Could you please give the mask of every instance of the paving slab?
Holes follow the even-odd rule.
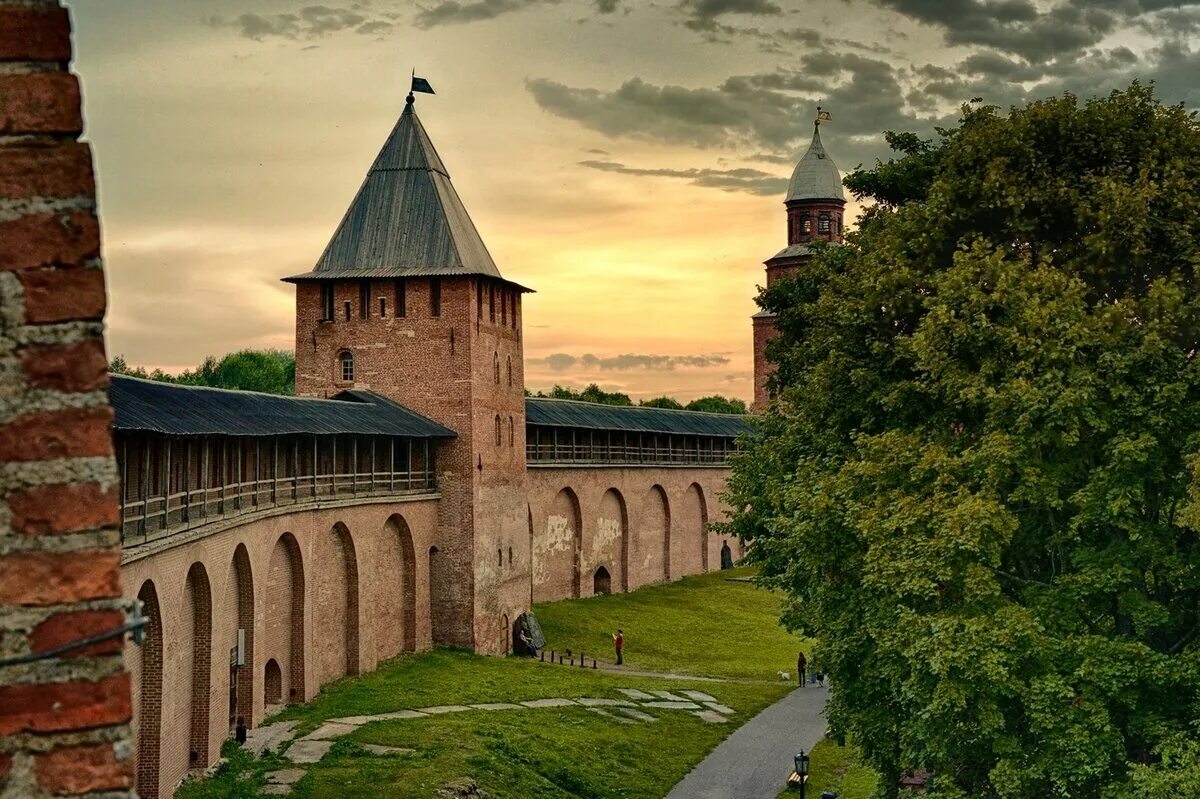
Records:
[[[657,690],[651,692],[656,696],[664,700],[671,701],[687,701],[685,697],[682,697],[665,690]]]
[[[826,725],[823,713],[828,690],[807,688],[791,691],[787,696],[764,710],[730,735],[669,792],[667,799],[773,799],[784,789],[787,776],[792,771],[794,754],[801,749],[808,750],[823,737]]]
[[[307,773],[305,769],[293,768],[270,772],[265,775],[268,783],[272,784],[291,785],[298,781]]]
[[[728,706],[714,702],[704,702],[705,706],[709,709],[718,713],[728,715],[732,715],[736,713],[734,709]]]
[[[647,702],[642,704],[642,707],[679,710],[699,710],[700,706],[695,703],[688,701],[658,701],[656,702]]]
[[[618,723],[633,725],[639,723],[632,719],[615,715],[600,707],[589,707],[587,711],[609,718]]]
[[[284,754],[286,758],[296,763],[309,764],[318,762],[332,747],[333,742],[326,740],[301,740],[293,743]]]
[[[424,708],[420,708],[418,712],[429,715],[443,714],[468,711],[470,707],[462,705],[446,705],[442,706],[436,706]]]
[[[287,784],[269,784],[262,787],[259,791],[261,795],[278,795],[283,796],[290,795],[292,791],[292,786]]]
[[[511,710],[519,710],[524,709],[521,705],[509,703],[486,703],[473,705],[469,706],[475,709],[488,711]]]
[[[265,750],[278,750],[282,744],[292,739],[297,721],[288,721],[276,724],[260,726],[248,731],[245,748],[256,757],[261,756]]]
[[[414,753],[416,750],[409,748],[388,746],[372,744],[360,744],[361,748],[374,754],[385,755],[408,754]]]
[[[693,714],[709,723],[726,723],[728,719],[723,715],[714,711],[705,709],[703,710],[694,711]]]
[[[603,698],[595,698],[583,697],[575,699],[578,704],[589,707],[611,706],[618,707],[635,707],[634,703],[624,700],[619,700]]]
[[[693,701],[709,703],[717,702],[716,698],[706,693],[693,690],[682,690],[681,693]]]
[[[335,723],[359,726],[366,724],[379,718],[379,716],[373,715],[359,715],[357,716],[334,718],[327,720]]]
[[[427,717],[426,713],[414,710],[398,710],[369,717],[371,721],[422,718]]]
[[[561,698],[548,698],[544,699],[531,700],[520,702],[520,704],[528,708],[545,708],[574,706],[575,704],[572,700]]]
[[[620,688],[619,691],[632,699],[654,701],[657,697],[642,690],[634,689]]]
[[[347,735],[357,730],[359,725],[355,725],[333,722],[327,722],[299,740],[304,741],[329,740]]]
[[[653,722],[659,720],[654,716],[643,712],[634,708],[627,708],[622,707],[618,708],[614,708],[614,711],[623,714],[639,721],[648,722]]]

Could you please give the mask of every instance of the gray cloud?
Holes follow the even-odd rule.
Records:
[[[594,0],[597,12],[600,14],[612,14],[622,7],[623,0]]]
[[[684,24],[693,30],[704,31],[713,31],[724,28],[716,20],[723,15],[734,14],[757,16],[776,16],[783,13],[782,8],[769,0],[681,0],[677,7],[688,16]]]
[[[784,193],[789,179],[750,168],[720,169],[705,169],[633,168],[617,162],[589,160],[578,162],[583,166],[598,170],[636,176],[663,177],[684,179],[697,186],[735,192],[742,192],[760,196],[776,196]]]
[[[364,35],[380,35],[390,32],[394,26],[393,20],[382,16],[369,16],[362,6],[336,7],[320,5],[309,5],[295,12],[264,15],[255,13],[244,13],[233,19],[211,17],[205,20],[210,26],[233,29],[245,37],[259,42],[271,38],[280,38],[296,40],[320,38],[345,31],[351,31]]]
[[[523,10],[529,7],[558,2],[558,0],[476,0],[472,2],[461,3],[456,0],[445,0],[434,6],[420,9],[414,19],[414,24],[419,28],[426,29],[442,25],[463,24],[491,19],[505,14]]]
[[[625,354],[601,357],[590,353],[579,356],[562,353],[555,353],[540,359],[530,359],[533,363],[541,362],[553,371],[560,372],[578,368],[622,371],[635,370],[662,371],[672,371],[679,367],[708,368],[730,364],[730,357],[723,353],[704,355],[665,355]]]

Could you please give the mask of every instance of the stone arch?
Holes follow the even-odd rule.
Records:
[[[375,633],[377,661],[389,658],[402,651],[416,651],[416,567],[414,542],[410,527],[402,515],[394,513],[386,523],[378,560],[383,577],[377,589],[376,611],[372,623]]]
[[[185,607],[191,609],[190,676],[190,709],[188,768],[206,768],[209,760],[209,741],[211,725],[210,703],[211,691],[212,615],[211,588],[207,572],[202,563],[194,562],[188,572],[185,587]]]
[[[139,675],[139,689],[137,715],[136,762],[135,786],[140,796],[146,799],[157,799],[160,795],[161,739],[163,660],[163,631],[160,605],[155,584],[147,579],[139,590],[138,599],[143,603],[142,611],[147,620],[145,636],[135,668]]]
[[[671,568],[673,577],[681,577],[707,570],[707,525],[708,517],[706,500],[702,487],[697,483],[692,483],[684,492],[672,541]]]
[[[278,705],[282,703],[282,671],[276,659],[272,658],[267,661],[264,670],[264,688],[265,704],[270,705]]]
[[[270,557],[264,613],[266,642],[265,654],[276,661],[276,666],[280,671],[280,695],[283,702],[303,702],[305,697],[305,668],[304,653],[305,631],[304,619],[305,609],[305,584],[302,555],[298,542],[291,533],[283,533],[276,542]]]
[[[254,657],[254,590],[251,567],[248,552],[244,544],[238,544],[231,561],[230,578],[227,583],[227,607],[236,608],[236,614],[226,640],[229,650],[238,645],[238,630],[244,630],[243,665],[230,665],[229,701],[230,705],[229,730],[235,729],[238,717],[244,719],[248,728],[253,722],[255,672]]]
[[[589,566],[605,565],[607,572],[615,578],[612,583],[617,585],[623,590],[629,590],[629,531],[627,507],[623,495],[615,488],[610,488],[603,495],[597,509],[595,525],[590,547]]]
[[[611,577],[609,571],[603,566],[599,566],[593,574],[593,595],[605,595],[611,593]]]
[[[550,506],[547,516],[545,530],[541,537],[535,536],[533,543],[531,568],[535,571],[535,601],[556,600],[580,595],[582,535],[582,516],[577,495],[571,487],[564,487],[556,495]]]
[[[359,672],[359,651],[360,629],[358,568],[354,541],[347,526],[339,520],[320,541],[321,559],[315,574],[316,590],[316,626],[321,632],[321,646],[317,648],[318,685],[346,675],[353,675]]]
[[[437,546],[431,546],[428,552],[431,638],[435,645],[448,645],[453,643],[451,619],[450,614],[452,610],[447,557]]]
[[[662,486],[655,484],[642,497],[638,519],[638,527],[633,537],[636,560],[631,587],[647,583],[671,579],[672,574],[671,559],[671,518],[669,501]]]

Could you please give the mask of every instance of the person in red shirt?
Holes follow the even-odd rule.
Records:
[[[616,665],[623,665],[623,630],[618,629],[617,633],[612,636],[614,643],[616,655]]]

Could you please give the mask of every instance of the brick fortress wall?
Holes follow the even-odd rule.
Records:
[[[78,141],[82,131],[79,83],[68,70],[71,53],[69,14],[54,0],[0,0],[0,370],[0,659],[20,658],[121,627],[125,622],[119,568],[117,481],[113,460],[102,322],[106,304],[90,147]],[[83,795],[131,796],[134,762],[129,727],[131,704],[129,675],[123,669],[120,637],[52,658],[0,668],[0,792],[7,796]]]

